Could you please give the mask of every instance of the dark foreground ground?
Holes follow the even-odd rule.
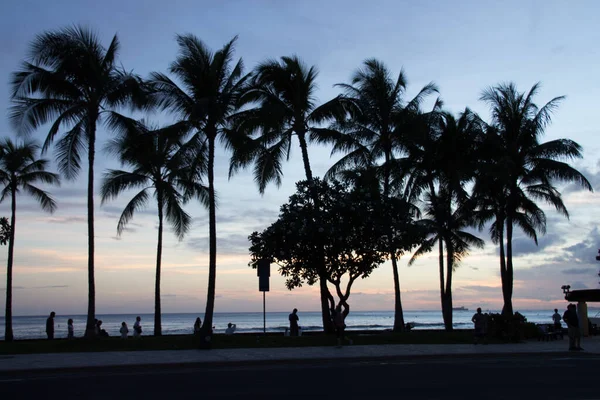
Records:
[[[287,399],[292,398],[365,399],[527,399],[600,399],[600,356],[578,354],[558,355],[452,357],[350,361],[263,364],[257,365],[204,366],[87,370],[70,372],[22,373],[0,373],[0,392],[2,399],[72,399],[193,399]]]

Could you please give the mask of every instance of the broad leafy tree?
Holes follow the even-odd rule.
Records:
[[[192,135],[192,140],[198,148],[207,149],[206,167],[208,182],[209,229],[209,271],[206,310],[201,337],[209,341],[212,330],[215,297],[217,248],[216,243],[216,201],[214,179],[215,149],[218,139],[229,150],[237,141],[231,128],[231,117],[237,110],[240,103],[240,97],[245,90],[249,75],[243,75],[243,63],[241,59],[233,63],[235,38],[216,52],[212,52],[203,42],[193,35],[177,35],[178,52],[175,61],[170,64],[169,71],[176,80],[163,73],[153,73],[151,77],[154,93],[154,99],[159,107],[168,111],[177,119],[179,125],[185,127]]]
[[[46,151],[55,140],[59,172],[69,179],[75,179],[81,169],[82,157],[87,151],[88,161],[87,213],[88,217],[88,309],[85,337],[91,337],[95,335],[94,220],[94,165],[98,124],[111,120],[115,109],[128,105],[143,105],[143,89],[139,78],[120,69],[118,61],[119,41],[116,34],[106,49],[96,35],[86,28],[75,26],[55,31],[46,32],[37,36],[31,45],[29,55],[19,71],[12,75],[12,105],[10,116],[13,125],[20,134],[27,134],[47,123],[51,125],[42,150]]]
[[[286,279],[286,287],[291,290],[304,284],[313,285],[322,277],[322,272],[318,266],[321,259],[320,249],[324,249],[326,279],[334,288],[338,298],[337,303],[343,307],[345,317],[350,311],[349,298],[352,286],[357,279],[367,278],[376,267],[385,261],[390,243],[405,251],[409,250],[418,243],[420,236],[411,221],[410,209],[404,201],[397,199],[383,199],[371,183],[360,185],[356,179],[353,184],[330,181],[312,180],[297,183],[297,191],[282,208],[278,220],[262,232],[255,232],[250,236],[252,260],[249,265],[255,268],[258,260],[265,259],[279,266],[279,271]],[[394,239],[388,237],[387,221],[391,217],[399,229]],[[315,190],[318,195],[318,202],[313,201]]]
[[[16,222],[17,194],[24,193],[33,197],[44,211],[53,212],[57,206],[49,194],[35,185],[36,183],[59,185],[59,176],[46,170],[48,160],[38,158],[39,146],[31,142],[16,144],[9,139],[5,139],[0,145],[0,183],[4,186],[0,196],[0,202],[10,198],[11,206],[11,218],[9,227],[2,223],[2,235],[9,234],[8,243],[6,301],[5,324],[5,341],[13,341],[12,320],[12,283]]]
[[[151,128],[140,122],[123,118],[121,126],[122,135],[108,143],[108,150],[118,158],[129,170],[110,170],[105,173],[101,191],[103,203],[112,198],[116,198],[126,191],[140,189],[127,204],[120,217],[117,227],[117,232],[120,236],[128,222],[133,218],[135,211],[144,208],[152,196],[156,202],[158,217],[158,234],[156,260],[154,332],[155,337],[161,335],[161,302],[160,291],[163,238],[163,226],[165,218],[180,241],[188,231],[191,224],[191,218],[181,207],[192,198],[200,200],[203,204],[208,205],[208,189],[201,183],[202,163],[197,162],[200,156],[192,146],[187,146],[184,141],[187,131],[184,126],[174,125],[161,128]]]
[[[520,93],[512,82],[492,87],[485,90],[480,98],[490,105],[492,118],[488,132],[491,137],[484,140],[489,144],[481,149],[478,181],[473,194],[489,198],[481,200],[484,207],[480,210],[482,215],[493,222],[491,230],[492,238],[500,244],[502,289],[504,301],[503,313],[513,314],[512,299],[514,274],[512,241],[515,225],[536,242],[538,233],[545,233],[546,217],[538,202],[548,203],[567,218],[569,215],[560,193],[555,186],[556,182],[573,182],[588,190],[593,189],[584,175],[567,163],[572,160],[582,158],[581,146],[570,139],[557,139],[542,143],[541,139],[551,120],[552,115],[564,97],[555,97],[540,108],[533,101],[539,89],[539,84],[534,85],[527,93]]]

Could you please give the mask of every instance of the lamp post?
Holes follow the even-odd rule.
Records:
[[[568,293],[569,295],[570,289],[570,285],[565,285],[561,286],[561,288],[563,292],[564,296],[565,294],[565,298],[566,300]]]

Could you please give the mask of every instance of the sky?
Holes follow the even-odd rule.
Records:
[[[596,29],[600,3],[593,1],[514,1],[496,2],[372,1],[349,0],[339,1],[234,0],[212,1],[78,1],[4,0],[0,14],[0,111],[0,137],[16,137],[7,120],[10,74],[18,68],[36,34],[78,23],[93,28],[106,46],[116,32],[121,42],[120,61],[125,68],[146,77],[152,71],[165,72],[176,53],[175,34],[193,33],[215,50],[238,34],[236,57],[242,57],[248,71],[264,59],[295,54],[319,69],[317,98],[323,103],[339,93],[334,84],[348,81],[353,71],[367,58],[379,58],[396,74],[403,68],[408,78],[407,98],[431,81],[437,84],[447,109],[457,114],[467,106],[489,120],[488,107],[478,99],[483,89],[502,82],[514,81],[522,92],[538,81],[543,83],[536,101],[540,106],[556,96],[566,95],[543,139],[571,138],[583,146],[584,158],[572,164],[587,176],[596,189],[600,188],[600,166],[597,139],[600,130],[592,117],[598,113],[600,30]],[[53,215],[45,213],[28,197],[18,196],[13,287],[13,315],[43,315],[54,309],[59,314],[86,314],[87,305],[86,169],[76,181],[64,181],[60,188],[48,188],[59,207]],[[548,309],[565,306],[560,286],[570,284],[572,288],[598,288],[598,266],[595,256],[600,245],[600,196],[562,184],[564,201],[571,215],[568,220],[547,207],[547,234],[539,238],[539,245],[516,232],[514,309]],[[279,208],[293,192],[295,182],[304,178],[298,143],[285,167],[282,187],[270,186],[261,197],[249,170],[228,179],[229,156],[222,148],[217,152],[215,185],[219,198],[217,213],[218,257],[216,312],[262,311],[262,300],[255,271],[249,268],[248,235],[276,221]],[[97,313],[153,313],[157,218],[156,206],[137,213],[120,238],[116,233],[117,220],[133,193],[127,193],[103,206],[96,195],[96,273]],[[208,214],[200,205],[190,203],[185,209],[195,218],[189,234],[179,242],[169,229],[164,236],[162,284],[162,304],[164,313],[185,312],[204,314],[208,266]],[[456,271],[453,288],[455,306],[499,310],[502,305],[498,252],[485,230],[478,235],[487,241],[484,250],[473,251]],[[403,304],[407,310],[435,310],[440,308],[436,252],[407,267],[408,255],[399,261]],[[355,283],[349,302],[353,310],[393,310],[393,283],[391,266],[385,263],[367,279]],[[273,265],[267,311],[285,311],[297,307],[302,311],[319,310],[318,287],[306,287],[288,291]],[[309,150],[314,176],[322,176],[336,160],[327,147],[311,146]],[[96,194],[106,169],[120,166],[104,153],[99,153],[95,169]],[[0,308],[5,306],[6,248],[0,250]],[[97,147],[101,148],[112,133],[100,127]],[[164,123],[172,121],[166,116],[147,115],[148,120]],[[0,215],[10,216],[10,203],[0,203]],[[32,136],[42,142],[48,131],[47,125]]]

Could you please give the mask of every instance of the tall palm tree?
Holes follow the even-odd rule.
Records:
[[[85,337],[95,336],[94,222],[94,164],[96,148],[97,124],[114,117],[114,109],[127,105],[142,105],[143,93],[140,79],[118,68],[117,59],[119,43],[116,34],[107,48],[103,47],[95,34],[87,28],[74,26],[56,31],[46,32],[36,37],[30,47],[30,54],[19,71],[12,75],[12,94],[11,121],[19,134],[27,134],[48,122],[52,123],[41,152],[45,152],[59,135],[56,149],[59,170],[67,179],[75,179],[81,169],[81,157],[87,150],[88,160],[88,184],[87,203],[88,225],[88,301],[87,320]],[[60,135],[61,129],[68,129]]]
[[[315,99],[317,70],[314,66],[309,68],[296,55],[275,60],[268,60],[258,65],[254,71],[253,81],[241,100],[242,104],[250,104],[255,106],[237,113],[234,117],[236,131],[241,132],[241,137],[252,137],[257,134],[256,138],[245,145],[239,145],[231,160],[230,174],[251,163],[255,162],[254,175],[262,195],[268,183],[274,181],[279,187],[283,175],[281,167],[283,160],[289,159],[294,135],[298,140],[306,179],[312,183],[313,177],[308,150],[309,142],[323,142],[337,136],[335,132],[321,126],[341,116],[346,112],[338,97],[318,106]],[[320,274],[319,278],[323,326],[326,332],[333,331],[330,313],[334,306],[334,300],[327,286],[327,280],[324,274]]]
[[[431,250],[437,241],[439,249],[440,294],[443,317],[446,331],[452,331],[452,279],[454,270],[469,251],[471,246],[482,248],[485,242],[463,229],[474,224],[473,213],[474,202],[470,198],[465,188],[467,184],[473,181],[476,162],[476,144],[481,138],[481,126],[479,118],[467,108],[457,119],[450,113],[442,111],[432,114],[422,121],[432,129],[425,129],[406,145],[406,156],[402,163],[411,175],[407,180],[412,187],[407,189],[413,195],[424,192],[425,202],[425,218],[419,222],[429,236],[417,250],[409,262],[410,266],[418,257]],[[444,271],[444,252],[446,256],[446,271]]]
[[[197,167],[198,155],[182,141],[188,131],[176,125],[158,129],[150,129],[142,123],[124,118],[123,130],[124,135],[110,141],[107,147],[109,152],[117,156],[123,164],[130,167],[132,171],[116,170],[109,170],[105,173],[101,191],[102,203],[119,196],[123,191],[142,188],[128,203],[121,215],[117,227],[117,232],[120,236],[128,222],[133,218],[135,211],[141,209],[148,203],[151,189],[156,202],[158,214],[158,239],[156,259],[154,334],[154,336],[161,336],[161,303],[160,292],[163,228],[164,218],[170,225],[180,241],[189,230],[192,218],[183,210],[182,205],[193,197],[207,205],[208,195],[206,187],[200,183],[202,169]]]
[[[551,121],[552,114],[564,97],[556,97],[540,108],[532,101],[539,90],[539,84],[535,84],[527,93],[520,93],[513,83],[499,85],[486,89],[482,94],[481,99],[490,105],[492,117],[491,128],[487,135],[493,135],[494,151],[485,151],[480,158],[482,160],[478,182],[475,188],[475,193],[489,193],[491,188],[496,192],[490,196],[501,199],[483,201],[488,205],[497,208],[485,214],[488,219],[495,218],[492,230],[492,238],[500,243],[502,288],[504,302],[503,313],[513,314],[512,300],[514,272],[512,242],[515,224],[537,243],[537,233],[545,233],[546,221],[545,215],[535,202],[542,201],[551,205],[560,213],[568,218],[569,214],[560,193],[553,184],[557,181],[574,182],[591,191],[592,187],[586,177],[567,163],[568,161],[582,157],[581,146],[570,139],[558,139],[542,143],[541,138],[547,126]]]
[[[48,193],[34,185],[36,183],[59,184],[59,176],[46,170],[48,160],[36,158],[40,147],[32,142],[17,144],[6,138],[0,145],[0,183],[4,185],[0,198],[0,203],[10,196],[11,204],[11,215],[8,245],[6,300],[5,325],[5,341],[13,341],[12,320],[12,279],[17,200],[17,194],[22,191],[35,199],[43,210],[52,213],[57,206]]]
[[[336,138],[333,151],[346,153],[328,172],[326,177],[334,176],[345,169],[357,167],[379,166],[383,197],[392,196],[392,179],[395,162],[403,150],[401,143],[412,134],[412,115],[418,113],[423,100],[429,95],[437,92],[436,86],[431,83],[422,88],[416,96],[408,101],[404,100],[407,81],[402,70],[394,80],[389,70],[383,63],[375,59],[369,59],[353,74],[350,84],[338,84],[345,92],[344,101],[353,105],[349,119],[338,123],[337,127],[345,133],[342,138]],[[390,253],[394,282],[395,307],[394,332],[405,330],[401,298],[400,283],[397,262],[398,255],[396,249],[391,248]]]
[[[179,124],[193,134],[192,141],[202,147],[206,145],[208,154],[207,163],[209,214],[209,271],[206,310],[201,336],[209,342],[212,329],[215,295],[216,273],[216,202],[214,182],[214,168],[216,140],[220,139],[227,149],[234,145],[235,139],[230,128],[230,118],[237,110],[240,97],[245,88],[249,75],[243,75],[243,63],[241,59],[233,65],[234,45],[237,37],[228,42],[223,48],[213,53],[203,42],[193,35],[177,35],[179,51],[175,60],[168,69],[180,82],[179,84],[163,73],[152,73],[152,83],[154,87],[154,99],[161,108],[170,111],[179,120]]]

